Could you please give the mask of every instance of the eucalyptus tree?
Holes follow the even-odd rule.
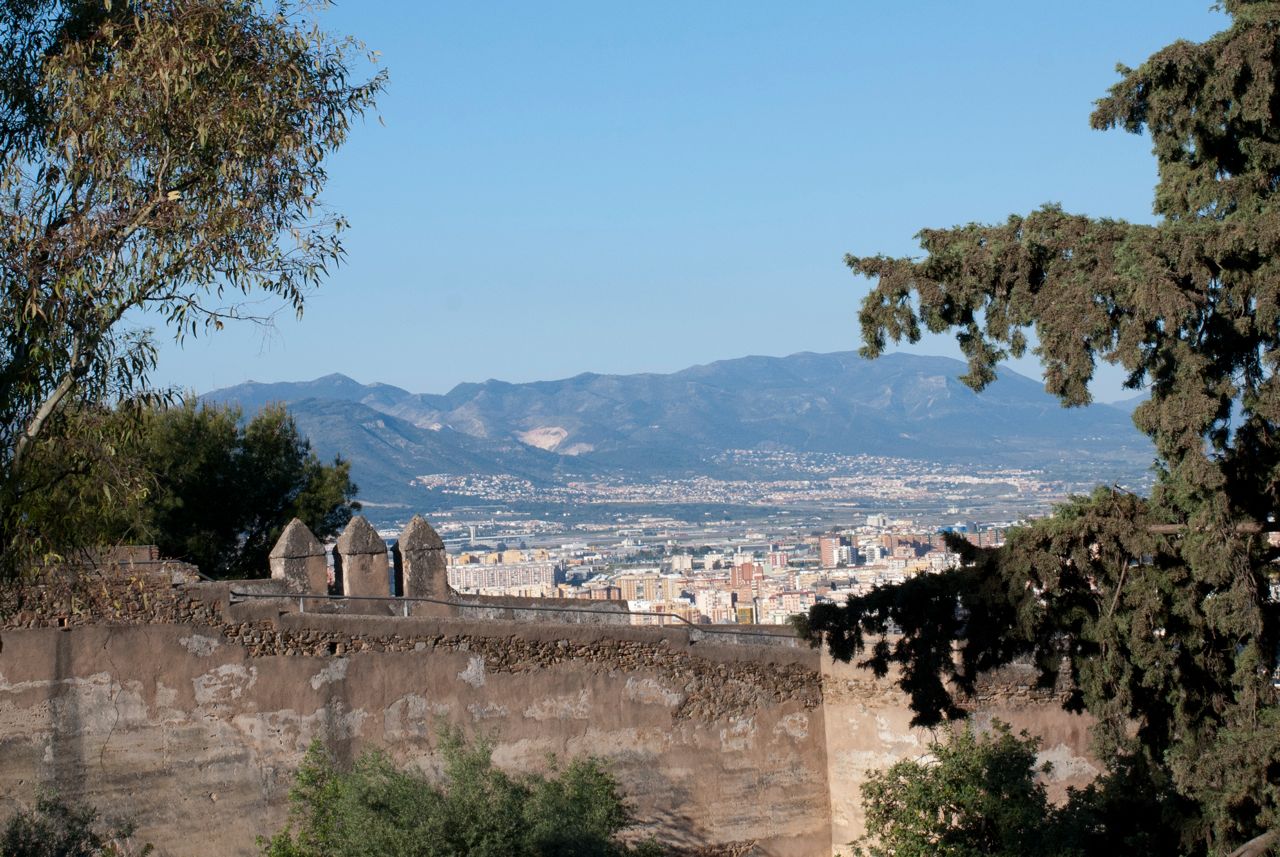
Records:
[[[356,80],[352,69],[362,50],[358,42],[328,35],[311,21],[312,4],[290,0],[0,0],[0,524],[5,532],[0,551],[7,574],[61,547],[25,510],[32,494],[48,491],[59,470],[34,465],[45,447],[76,435],[89,460],[110,458],[118,440],[99,433],[94,409],[146,390],[157,352],[146,323],[158,320],[179,340],[218,328],[244,315],[248,295],[269,296],[301,313],[307,294],[342,257],[343,218],[321,204],[327,158],[346,138],[355,119],[370,109],[385,80],[382,73]]]
[[[922,230],[923,258],[846,257],[851,271],[877,280],[860,312],[866,357],[879,356],[890,340],[915,342],[926,331],[953,331],[969,363],[964,380],[978,391],[994,379],[999,361],[1028,352],[1032,331],[1049,390],[1068,406],[1085,405],[1098,360],[1124,367],[1130,387],[1151,391],[1133,420],[1155,443],[1157,482],[1149,499],[1108,487],[1074,500],[1050,519],[1014,532],[999,550],[966,549],[963,568],[812,610],[810,632],[844,660],[865,652],[864,663],[883,673],[896,663],[922,724],[962,716],[978,672],[1026,655],[1035,658],[1046,686],[1069,674],[1067,705],[1098,717],[1099,749],[1114,766],[1137,770],[1164,807],[1149,823],[1180,819],[1184,852],[1222,854],[1255,837],[1251,850],[1274,844],[1280,824],[1280,710],[1276,698],[1277,606],[1268,596],[1278,552],[1265,533],[1274,529],[1280,478],[1280,2],[1228,0],[1229,28],[1202,43],[1177,41],[1122,75],[1092,113],[1093,127],[1149,134],[1158,168],[1152,225],[1074,215],[1052,205],[998,224]],[[891,624],[904,630],[900,638],[884,636]]]

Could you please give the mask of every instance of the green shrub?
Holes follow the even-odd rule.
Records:
[[[129,823],[105,823],[95,808],[68,802],[53,794],[39,796],[34,810],[17,814],[10,819],[0,834],[0,857],[143,857],[153,851],[151,844],[137,845],[132,842],[133,826]]]
[[[511,777],[491,764],[491,745],[483,740],[467,745],[456,731],[446,731],[440,736],[445,763],[443,783],[436,785],[417,773],[399,770],[378,752],[363,755],[347,770],[341,770],[318,742],[310,746],[290,793],[290,820],[286,828],[262,844],[264,857],[335,857],[342,854],[375,857],[615,857],[661,854],[651,843],[636,849],[619,842],[616,835],[631,821],[614,778],[595,759],[576,759],[562,767],[554,763],[546,776]]]
[[[861,790],[868,834],[853,844],[855,857],[1111,857],[1116,854],[1184,854],[1179,822],[1185,809],[1158,774],[1138,758],[1121,759],[1084,789],[1068,789],[1064,803],[1050,804],[1041,776],[1051,772],[1051,764],[1036,764],[1039,741],[1025,732],[1015,736],[1008,725],[995,720],[991,731],[982,733],[971,724],[946,726],[942,737],[931,742],[927,756],[900,761],[889,768],[871,773]]]
[[[1055,853],[1046,841],[1052,813],[1043,785],[1036,781],[1036,740],[1014,735],[1001,723],[991,735],[982,735],[969,727],[949,730],[949,740],[931,742],[929,758],[903,760],[885,770],[872,773],[861,789],[869,835],[859,842],[855,854],[871,857],[1030,857]]]

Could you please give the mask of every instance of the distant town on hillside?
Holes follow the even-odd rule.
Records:
[[[785,514],[844,524],[850,512],[888,510],[896,517],[947,517],[952,506],[980,519],[1001,520],[1047,511],[1055,501],[1104,481],[1142,493],[1149,484],[1153,447],[1131,424],[1133,402],[1065,409],[1036,382],[1007,368],[979,395],[957,380],[966,364],[949,358],[894,354],[872,361],[842,352],[727,360],[666,375],[579,375],[565,380],[518,384],[495,381],[461,385],[444,395],[415,394],[384,384],[361,384],[339,374],[307,382],[241,385],[205,394],[203,401],[240,406],[248,416],[271,403],[285,404],[322,458],[347,458],[367,516],[382,527],[402,524],[417,510],[466,525],[503,528],[515,521],[531,534],[552,536],[582,526],[631,526],[646,515],[671,520],[673,526],[696,526],[722,520],[770,520]]]

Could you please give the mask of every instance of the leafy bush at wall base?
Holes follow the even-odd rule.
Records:
[[[369,857],[654,857],[663,851],[650,843],[634,848],[621,843],[616,837],[631,821],[615,780],[593,759],[576,759],[561,767],[555,763],[547,776],[512,777],[492,766],[489,744],[482,741],[467,745],[456,732],[442,732],[441,747],[445,762],[443,782],[437,786],[418,774],[399,770],[377,752],[361,756],[348,770],[340,769],[317,741],[309,749],[290,793],[290,819],[287,828],[263,843],[263,857],[327,857],[356,854]]]
[[[0,857],[143,857],[152,853],[152,845],[133,842],[133,826],[128,823],[106,823],[94,808],[67,802],[54,794],[40,796],[33,811],[18,813],[7,822],[0,834]]]
[[[886,770],[873,772],[861,790],[868,834],[852,844],[854,857],[1109,857],[1116,854],[1183,854],[1175,817],[1159,818],[1171,805],[1152,797],[1149,778],[1133,768],[1112,770],[1086,789],[1068,791],[1067,800],[1059,806],[1049,802],[1043,778],[1053,772],[1051,764],[1036,764],[1039,741],[1025,732],[1014,736],[1007,724],[996,721],[988,733],[968,724],[944,727],[942,736],[930,742],[928,755],[898,762]]]

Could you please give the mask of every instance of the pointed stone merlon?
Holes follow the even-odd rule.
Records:
[[[337,541],[334,553],[335,575],[339,596],[366,596],[389,597],[391,593],[388,556],[386,543],[364,516],[356,516],[350,521]]]
[[[416,514],[406,526],[393,550],[395,571],[396,595],[403,597],[418,597],[448,599],[450,592],[447,579],[445,547],[439,535],[422,516]]]
[[[299,518],[294,518],[285,528],[269,555],[270,572],[273,579],[284,580],[287,592],[326,596],[328,592],[328,568],[324,548],[308,527]]]

